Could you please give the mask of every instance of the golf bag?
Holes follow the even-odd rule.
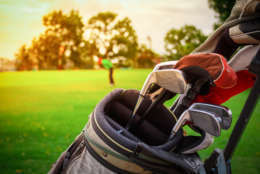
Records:
[[[63,153],[53,168],[49,173],[177,173],[197,173],[201,170],[203,166],[197,154],[195,153],[187,154],[183,154],[175,152],[183,138],[183,134],[182,130],[178,132],[176,138],[168,141],[169,134],[176,120],[165,106],[161,105],[157,105],[142,125],[132,132],[126,131],[125,127],[135,105],[139,92],[135,90],[128,90],[116,89],[106,96],[97,106],[89,118],[89,121],[81,133],[75,141],[68,149],[65,153]],[[195,136],[191,136],[186,138],[186,143],[182,141],[182,148],[198,144],[202,139]],[[138,115],[143,113],[151,102],[149,98],[145,98],[141,108],[138,112],[137,119],[141,117]],[[202,136],[205,136],[205,133],[201,132]]]
[[[172,127],[177,123],[178,119],[173,113],[160,102],[155,105],[141,125],[134,127],[130,131],[125,128],[139,96],[139,91],[135,90],[130,90],[116,89],[106,96],[96,107],[89,117],[89,121],[81,133],[72,144],[59,158],[49,173],[51,174],[58,173],[151,173],[205,173],[204,166],[196,152],[201,149],[209,146],[213,140],[205,131],[194,128],[199,132],[200,136],[188,136],[180,129],[173,139],[169,139]],[[151,98],[149,93],[145,98],[140,107],[134,120],[134,126],[141,118],[141,117],[148,109],[152,102]],[[246,47],[236,54],[236,60],[247,53],[254,55],[260,47],[258,45],[253,47]],[[213,168],[217,165],[211,161],[218,161],[215,159],[206,163],[207,174]],[[234,63],[234,58],[228,63],[236,69],[242,69],[239,64]],[[226,167],[224,156],[222,155],[222,164],[220,168]],[[168,95],[166,100],[172,97]],[[191,152],[188,150],[196,148]],[[204,147],[200,146],[204,143]],[[220,151],[219,154],[224,154]]]
[[[179,129],[176,133],[173,138],[169,138],[179,116],[175,116],[163,103],[174,96],[171,92],[167,91],[161,99],[151,109],[150,107],[154,102],[152,96],[159,90],[160,92],[160,86],[157,90],[152,89],[148,95],[144,95],[144,99],[140,106],[134,119],[130,130],[126,128],[141,92],[134,90],[130,90],[116,89],[106,96],[96,107],[94,111],[90,114],[88,123],[72,145],[63,153],[49,173],[51,174],[58,173],[155,173],[203,173],[204,167],[197,153],[198,150],[206,148],[213,142],[213,137],[203,130],[195,126],[191,127],[200,135],[198,136],[184,135],[183,129]],[[227,64],[224,58],[216,54],[197,55],[196,59],[200,60],[206,58],[217,61],[214,65],[206,64],[205,67],[215,67],[214,72],[209,73],[198,66],[187,66],[190,68],[180,68],[187,80],[193,87],[199,79],[205,79],[203,84],[210,82],[213,75],[215,80],[222,79],[223,83],[218,81],[218,85],[224,84],[229,86],[225,80],[226,78],[236,80],[235,74]],[[184,67],[187,59],[193,59],[194,55],[183,58],[175,67]],[[231,122],[230,117],[228,123],[228,129]],[[165,70],[158,70],[157,72],[165,72]],[[144,112],[147,119],[143,119]],[[220,77],[215,75],[220,73]]]
[[[248,67],[257,51],[259,47],[249,45],[232,57],[237,48],[242,45],[248,45],[259,44],[260,37],[259,32],[260,4],[260,0],[237,0],[230,16],[224,24],[214,33],[198,48],[190,55],[186,56],[176,63],[170,62],[156,66],[151,77],[155,78],[159,78],[161,72],[165,72],[168,68],[175,69],[176,77],[183,75],[184,81],[182,85],[178,86],[178,90],[170,88],[171,81],[166,82],[156,79],[159,84],[148,86],[145,95],[136,90],[129,90],[117,89],[108,94],[96,107],[89,117],[89,121],[79,135],[66,151],[60,156],[49,172],[49,174],[76,174],[90,173],[109,174],[115,173],[172,174],[197,173],[201,174],[212,173],[212,169],[218,169],[216,173],[226,174],[228,169],[223,169],[227,166],[222,152],[208,159],[205,166],[196,152],[211,145],[213,141],[213,136],[207,132],[207,126],[198,127],[199,124],[195,125],[193,120],[186,122],[198,135],[187,135],[182,128],[183,124],[179,124],[179,120],[185,116],[192,104],[199,102],[219,105],[235,95],[251,87],[255,82],[256,76],[248,71]],[[171,108],[165,107],[163,103],[177,94],[180,88],[184,91]],[[220,122],[221,128],[229,128],[231,121],[231,117],[221,117],[226,123]],[[225,155],[226,159],[230,159],[234,144],[229,143]],[[216,61],[218,66],[217,71],[211,71],[212,60]],[[132,116],[140,97],[142,101],[134,116]],[[180,125],[181,128],[174,132],[176,125]],[[202,63],[209,62],[204,65],[198,62],[199,58]],[[225,58],[231,59],[227,64]],[[213,114],[211,118],[216,120]],[[193,107],[189,111],[194,111]],[[222,165],[217,164],[220,161]]]

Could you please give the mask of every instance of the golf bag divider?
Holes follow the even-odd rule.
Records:
[[[148,118],[137,130],[133,130],[131,133],[139,139],[150,145],[159,146],[165,144],[170,133],[172,127],[175,123],[175,120],[167,108],[162,105],[154,108],[152,114]],[[138,96],[138,91],[134,90],[128,90],[126,91],[121,91],[121,93],[114,98],[102,108],[98,106],[95,112],[97,121],[98,123],[100,118],[100,124],[104,125],[105,130],[107,124],[107,120],[103,122],[103,118],[109,118],[113,120],[120,125],[120,129],[123,132],[128,132],[124,127],[130,116],[136,100]],[[148,99],[143,102],[144,104],[141,108],[140,113],[147,107],[150,102]],[[137,114],[137,122],[140,117]],[[111,136],[115,135],[113,132]],[[112,132],[115,129],[111,129]]]

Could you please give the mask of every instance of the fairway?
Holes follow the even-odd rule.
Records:
[[[0,72],[0,166],[1,174],[43,174],[47,172],[58,157],[68,146],[79,133],[86,123],[89,115],[99,101],[107,94],[115,88],[134,89],[141,89],[144,80],[151,70],[147,69],[115,69],[115,87],[110,86],[108,80],[108,72],[104,70],[86,70],[64,71],[14,72]],[[233,174],[260,174],[260,135],[260,106],[258,102],[252,117],[242,138],[232,160]],[[249,91],[234,97],[223,105],[229,106],[233,113],[233,126],[244,104]],[[216,147],[223,148],[229,136],[232,129],[228,131],[222,131],[222,135],[215,139],[214,145],[206,150],[200,152],[203,159]]]

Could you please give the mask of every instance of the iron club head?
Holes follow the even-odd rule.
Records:
[[[204,103],[194,103],[191,107],[191,108],[205,111],[205,112],[209,112],[214,114],[220,123],[222,129],[226,129],[230,128],[232,120],[232,111],[227,108],[222,106],[210,104]]]
[[[163,88],[164,88],[174,93],[178,93],[183,94],[185,91],[187,87],[187,84],[183,74],[180,70],[174,69],[165,69],[161,70],[155,70],[150,73],[145,82],[140,93],[141,95],[145,95],[147,92],[150,86],[155,83],[156,84]]]
[[[213,113],[207,112],[201,110],[190,108],[185,111],[182,114],[175,125],[174,126],[172,130],[172,135],[171,133],[170,139],[174,136],[181,127],[188,121],[192,122],[194,126],[196,126],[208,133],[214,136],[219,136],[220,134],[221,129],[219,121],[217,119]]]
[[[160,86],[160,87],[168,90],[174,93],[178,93],[183,94],[186,90],[188,88],[188,84],[187,84],[183,74],[180,70],[172,69],[174,68],[166,69],[162,69],[162,70],[155,68],[148,76],[140,92],[140,96],[138,97],[137,102],[134,109],[129,121],[126,127],[128,129],[130,128],[132,120],[133,120],[143,100],[145,95],[147,94],[152,84],[156,84]]]

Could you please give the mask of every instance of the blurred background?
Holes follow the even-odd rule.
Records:
[[[149,73],[157,63],[172,60],[177,60],[188,54],[201,44],[229,15],[235,0],[115,0],[0,0],[0,124],[0,167],[1,173],[46,173],[58,157],[69,145],[85,125],[96,104],[107,94],[116,88],[135,89],[141,89],[143,83]],[[251,121],[233,159],[233,173],[260,173],[260,147],[259,149],[260,139],[257,134],[260,130],[260,119],[256,117],[260,115],[259,102]],[[233,112],[233,126],[250,91],[246,91],[225,103]],[[115,70],[114,72],[115,86],[109,86],[108,77],[108,72],[98,65],[99,58],[104,58],[111,61]],[[223,133],[221,137],[215,139],[214,145],[210,148],[199,153],[204,160],[216,146],[223,149],[232,129]],[[174,100],[167,102],[168,107],[172,104]]]
[[[189,1],[173,0],[166,0],[160,1],[152,0],[134,0],[132,1],[124,0],[26,0],[14,1],[16,0],[1,0],[0,8],[1,24],[0,34],[1,38],[0,43],[0,71],[13,70],[42,70],[65,69],[94,69],[98,57],[110,58],[117,67],[148,68],[153,67],[156,63],[167,60],[178,59],[182,56],[187,54],[203,42],[210,33],[214,30],[214,26],[224,21],[231,9],[234,1],[209,0],[193,0]]]

